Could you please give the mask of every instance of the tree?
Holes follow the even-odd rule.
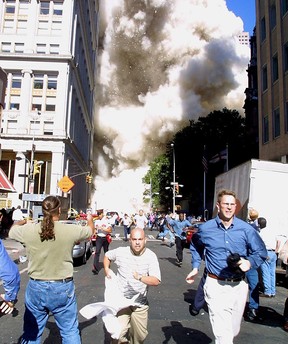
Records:
[[[203,214],[203,170],[202,159],[205,145],[206,149],[206,156],[208,161],[214,155],[222,150],[228,145],[229,159],[229,169],[238,165],[252,158],[258,158],[250,147],[258,143],[252,141],[246,129],[245,119],[239,115],[238,111],[225,108],[222,111],[218,110],[210,113],[205,117],[200,117],[197,121],[191,120],[189,125],[176,133],[173,140],[174,144],[176,166],[175,170],[176,180],[179,184],[184,184],[184,188],[181,191],[183,198],[187,200],[189,205],[188,211],[197,215]],[[169,163],[164,165],[164,170],[157,168],[157,158],[150,164],[150,168],[144,179],[152,173],[153,179],[158,187],[159,196],[159,200],[164,208],[168,209],[171,202],[164,187],[171,184],[172,172],[172,157],[170,143],[168,143],[165,157]],[[212,213],[215,177],[224,171],[225,160],[213,164],[209,164],[206,176],[206,194],[207,206],[210,216]]]

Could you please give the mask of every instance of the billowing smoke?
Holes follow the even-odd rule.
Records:
[[[249,48],[238,44],[237,35],[243,31],[243,24],[241,19],[228,10],[225,0],[101,0],[101,12],[99,62],[98,109],[95,121],[95,162],[97,169],[95,182],[94,207],[113,210],[136,211],[143,206],[142,201],[143,184],[141,180],[150,161],[165,150],[166,143],[171,140],[176,132],[189,124],[189,119],[194,119],[225,107],[243,112],[244,93],[247,83],[246,69],[249,61]]]

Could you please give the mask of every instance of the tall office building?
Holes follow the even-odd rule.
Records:
[[[256,0],[256,26],[257,48],[258,99],[259,113],[259,155],[260,159],[287,162],[288,150],[288,29],[288,0],[269,0],[265,1],[261,0]]]
[[[94,168],[92,159],[94,127],[93,120],[95,108],[96,77],[98,34],[99,6],[98,0],[7,0],[0,2],[0,65],[7,74],[7,86],[1,126],[1,141],[2,157],[0,166],[8,176],[17,190],[17,194],[2,194],[1,200],[14,206],[21,203],[17,195],[25,193],[67,196],[57,184],[63,176],[68,175],[75,185],[70,192],[69,205],[84,209],[91,203],[89,197],[91,185],[86,183],[86,176]]]

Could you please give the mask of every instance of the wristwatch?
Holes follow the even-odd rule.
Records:
[[[138,280],[138,281],[143,282],[141,280],[143,276],[141,275],[139,275]]]

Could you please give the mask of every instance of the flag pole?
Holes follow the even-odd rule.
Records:
[[[226,153],[227,157],[226,162],[226,172],[227,172],[229,168],[228,161],[228,144],[226,144]]]

